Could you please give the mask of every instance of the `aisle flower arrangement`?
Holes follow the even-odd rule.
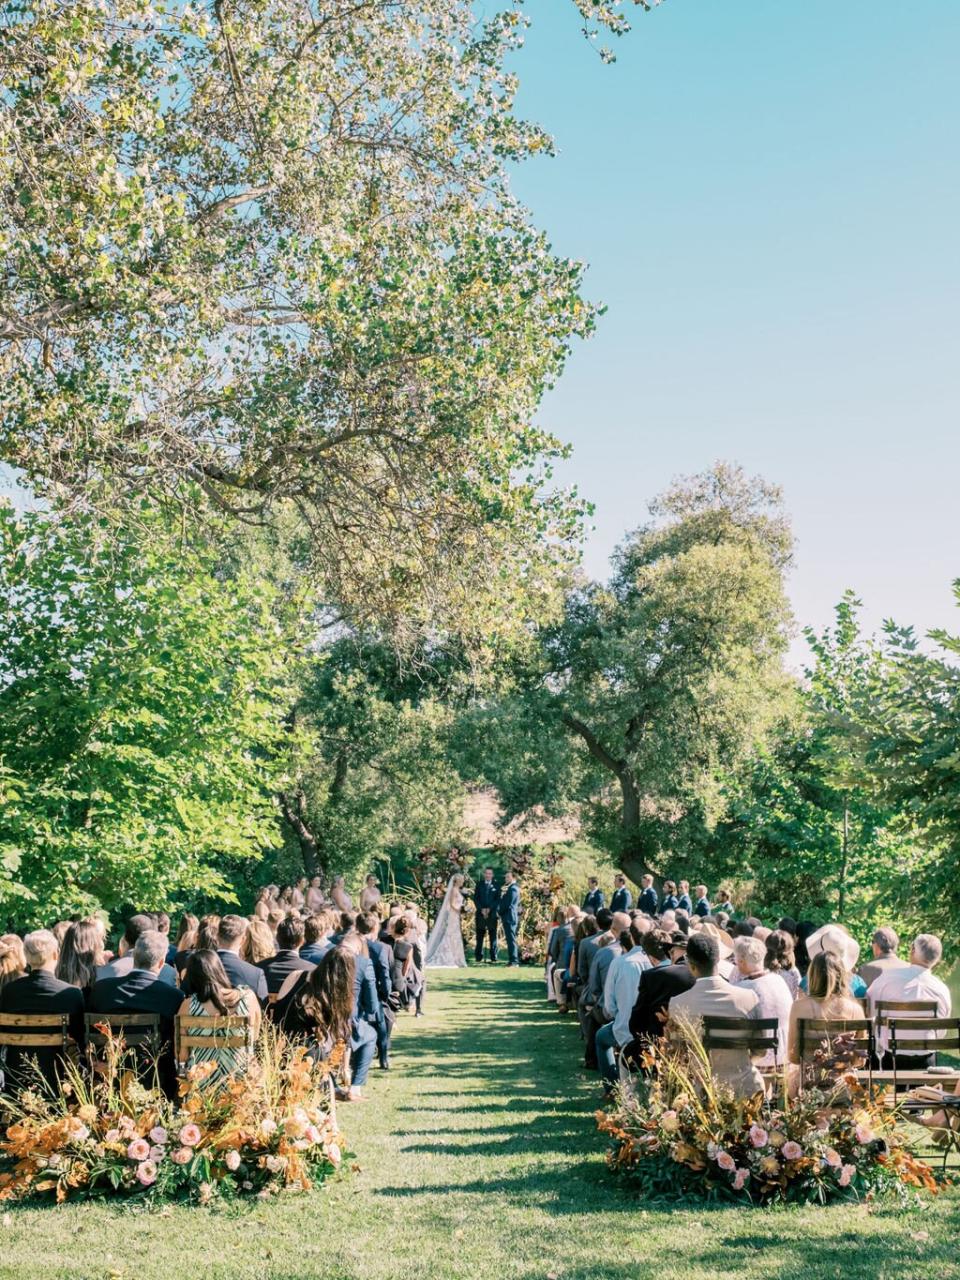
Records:
[[[544,958],[546,937],[550,924],[553,911],[559,902],[566,883],[559,871],[564,855],[551,846],[542,851],[531,844],[494,846],[493,856],[511,869],[521,883],[521,914],[519,938],[521,960],[525,963],[541,962]]]
[[[929,1167],[911,1155],[899,1133],[894,1114],[870,1097],[852,1074],[838,1079],[831,1088],[806,1089],[799,1098],[738,1099],[711,1076],[704,1049],[696,1037],[649,1052],[643,1066],[649,1074],[631,1090],[620,1089],[614,1110],[597,1114],[598,1127],[609,1137],[608,1167],[630,1181],[645,1200],[721,1200],[760,1205],[777,1202],[826,1203],[831,1200],[869,1198],[892,1191],[904,1196],[912,1189],[936,1193],[937,1184]]]
[[[9,1104],[0,1138],[0,1202],[52,1196],[57,1203],[84,1196],[137,1197],[156,1200],[186,1198],[202,1203],[247,1196],[266,1198],[283,1191],[306,1190],[320,1184],[342,1164],[344,1143],[337,1127],[328,1072],[337,1070],[338,1062],[318,1065],[271,1028],[265,1028],[247,1075],[211,1083],[212,1062],[189,1068],[175,1102],[139,1082],[133,1054],[118,1039],[108,1037],[102,1068],[94,1082],[81,1064],[68,1065],[62,1093],[54,1098],[40,1091],[23,1093],[17,1102]]]

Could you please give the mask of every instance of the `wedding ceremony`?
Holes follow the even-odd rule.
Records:
[[[960,1280],[960,560],[954,487],[960,461],[956,355],[960,7],[950,1],[786,5],[698,0],[0,0],[0,1280],[659,1280],[671,1269],[691,1280]]]

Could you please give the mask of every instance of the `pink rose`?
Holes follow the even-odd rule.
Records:
[[[858,1143],[862,1145],[866,1145],[874,1140],[874,1135],[871,1129],[866,1124],[860,1124],[856,1126],[855,1135]]]
[[[768,1143],[768,1134],[766,1130],[758,1125],[755,1124],[750,1126],[749,1137],[752,1146],[759,1149]]]
[[[314,1145],[319,1144],[322,1140],[322,1134],[316,1125],[311,1124],[306,1130],[305,1137],[309,1143]]]
[[[744,1167],[738,1168],[732,1185],[735,1191],[741,1191],[749,1179],[749,1169]]]
[[[842,1187],[847,1187],[850,1183],[856,1171],[856,1166],[847,1164],[842,1166],[841,1172],[838,1178],[838,1185]]]
[[[728,1152],[721,1150],[716,1157],[716,1161],[719,1167],[727,1172],[734,1171],[736,1167],[735,1160]]]
[[[800,1159],[803,1155],[803,1149],[797,1142],[788,1140],[782,1147],[782,1155],[784,1159],[790,1161]]]
[[[229,1150],[224,1158],[224,1163],[227,1169],[235,1173],[241,1163],[240,1153],[235,1150]]]
[[[838,1152],[832,1148],[827,1148],[823,1158],[825,1163],[832,1168],[840,1168],[842,1164],[842,1160]]]
[[[168,1134],[166,1129],[161,1126],[156,1126],[149,1131],[149,1137],[151,1142],[156,1145],[165,1145],[168,1141]]]
[[[342,1155],[341,1148],[336,1143],[332,1143],[324,1147],[324,1153],[332,1164],[336,1166],[340,1164],[342,1159]]]
[[[184,1146],[173,1151],[170,1158],[176,1165],[185,1165],[191,1160],[193,1153],[191,1148]]]
[[[179,1140],[183,1146],[190,1147],[194,1147],[201,1141],[202,1135],[198,1126],[193,1123],[188,1123],[181,1128],[179,1134]]]
[[[104,1142],[109,1144],[118,1143],[121,1137],[119,1128],[110,1128],[104,1135]]]
[[[660,1116],[660,1124],[663,1129],[668,1132],[674,1132],[679,1129],[680,1123],[676,1110],[667,1110]]]
[[[275,1133],[278,1127],[276,1121],[269,1117],[266,1117],[261,1123],[260,1128],[263,1135],[268,1137]]]
[[[148,1159],[150,1152],[150,1145],[144,1138],[137,1138],[130,1142],[127,1148],[127,1155],[130,1160],[140,1162]]]
[[[150,1149],[148,1158],[153,1161],[157,1162],[166,1157],[166,1148],[160,1145],[152,1145]]]
[[[138,1165],[136,1172],[137,1179],[142,1185],[147,1186],[151,1185],[156,1181],[157,1175],[157,1165],[151,1160],[145,1160]]]

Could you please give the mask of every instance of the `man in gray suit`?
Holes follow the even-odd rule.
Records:
[[[696,981],[690,989],[673,997],[668,1004],[669,1020],[675,1024],[683,1022],[695,1028],[702,1017],[709,1016],[752,1019],[757,1017],[758,997],[754,991],[739,985],[734,985],[718,975],[719,947],[714,937],[700,933],[695,933],[690,936],[687,947],[687,964]],[[742,1098],[749,1097],[763,1089],[763,1080],[745,1048],[710,1050],[710,1063],[713,1075],[719,1081],[731,1087],[735,1095]]]

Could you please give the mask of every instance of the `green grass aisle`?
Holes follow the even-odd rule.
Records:
[[[924,1211],[862,1206],[765,1212],[730,1209],[646,1210],[606,1177],[592,1116],[598,1099],[595,1080],[578,1072],[579,1043],[575,1026],[544,1003],[538,974],[500,968],[431,975],[427,1019],[401,1018],[392,1073],[371,1075],[371,1103],[341,1111],[361,1169],[321,1194],[285,1199],[247,1209],[213,1212],[184,1208],[145,1213],[86,1204],[55,1209],[7,1210],[0,1229],[0,1277],[84,1280],[399,1280],[594,1280],[679,1277],[686,1280],[768,1280],[776,1275],[911,1280],[917,1277],[960,1277],[958,1238],[960,1195],[950,1190]]]

